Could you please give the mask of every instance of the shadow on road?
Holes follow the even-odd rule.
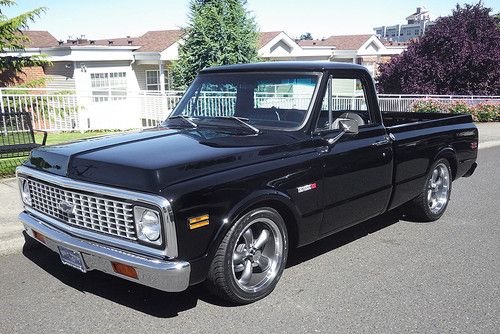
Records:
[[[41,246],[36,248],[23,248],[23,254],[41,268],[67,285],[81,292],[96,295],[122,305],[159,318],[168,318],[177,316],[181,312],[196,307],[198,300],[202,300],[208,303],[230,308],[232,305],[224,302],[208,294],[202,284],[193,286],[181,293],[167,293],[96,271],[92,271],[84,274],[62,264],[57,254]],[[288,262],[287,267],[295,266],[340,247],[346,244],[398,222],[401,217],[398,213],[388,213],[328,237],[312,244],[291,251]]]

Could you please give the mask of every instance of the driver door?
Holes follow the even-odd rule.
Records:
[[[321,235],[329,234],[370,218],[379,214],[385,210],[391,194],[392,186],[392,148],[384,127],[381,123],[376,99],[371,100],[366,97],[375,95],[371,78],[364,77],[361,72],[358,77],[348,73],[344,75],[330,77],[328,87],[325,94],[315,133],[323,138],[325,145],[322,150],[324,171],[323,188],[323,198],[324,216],[320,231]],[[357,134],[345,134],[333,143],[331,139],[337,137],[341,130],[337,127],[341,118],[347,118],[357,121],[359,129]]]

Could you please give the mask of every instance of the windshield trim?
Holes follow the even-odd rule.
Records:
[[[322,79],[324,73],[320,71],[291,71],[288,70],[284,71],[273,71],[269,72],[257,71],[239,71],[217,72],[199,73],[186,91],[177,105],[172,111],[169,116],[174,115],[179,108],[183,108],[189,99],[187,97],[191,89],[194,89],[194,85],[195,81],[204,76],[222,76],[230,74],[244,74],[248,73],[255,74],[284,74],[316,76],[318,78],[305,116],[302,122],[298,127],[290,128],[263,126],[259,125],[257,129],[284,131],[293,132],[303,130],[307,124],[311,116],[319,90]]]

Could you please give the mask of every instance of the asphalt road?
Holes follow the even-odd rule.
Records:
[[[480,150],[479,167],[474,176],[454,183],[452,197],[447,213],[437,222],[425,224],[406,221],[398,215],[387,215],[360,225],[294,252],[281,281],[274,293],[262,301],[244,307],[231,307],[207,295],[202,287],[193,287],[180,294],[168,294],[96,272],[85,275],[60,264],[58,256],[44,249],[0,257],[0,333],[50,332],[97,333],[235,333],[378,332],[463,332],[500,333],[500,147]]]

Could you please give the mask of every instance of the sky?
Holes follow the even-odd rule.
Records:
[[[284,31],[293,38],[300,36],[303,32],[311,32],[314,38],[328,37],[332,35],[373,33],[373,28],[377,26],[404,23],[405,17],[413,13],[417,6],[424,6],[436,16],[450,15],[457,2],[461,4],[467,1],[453,0],[423,0],[419,1],[403,0],[360,0],[356,1],[334,0],[247,0],[247,8],[254,17],[261,31]],[[8,17],[42,6],[47,8],[47,12],[29,26],[33,30],[48,30],[58,39],[67,39],[70,35],[74,38],[83,35],[90,39],[110,38],[141,35],[148,30],[176,29],[184,26],[187,20],[189,0],[78,0],[17,0],[17,6],[3,10]],[[492,8],[495,13],[500,12],[500,0],[483,0],[485,6]],[[469,0],[469,4],[478,0]]]

